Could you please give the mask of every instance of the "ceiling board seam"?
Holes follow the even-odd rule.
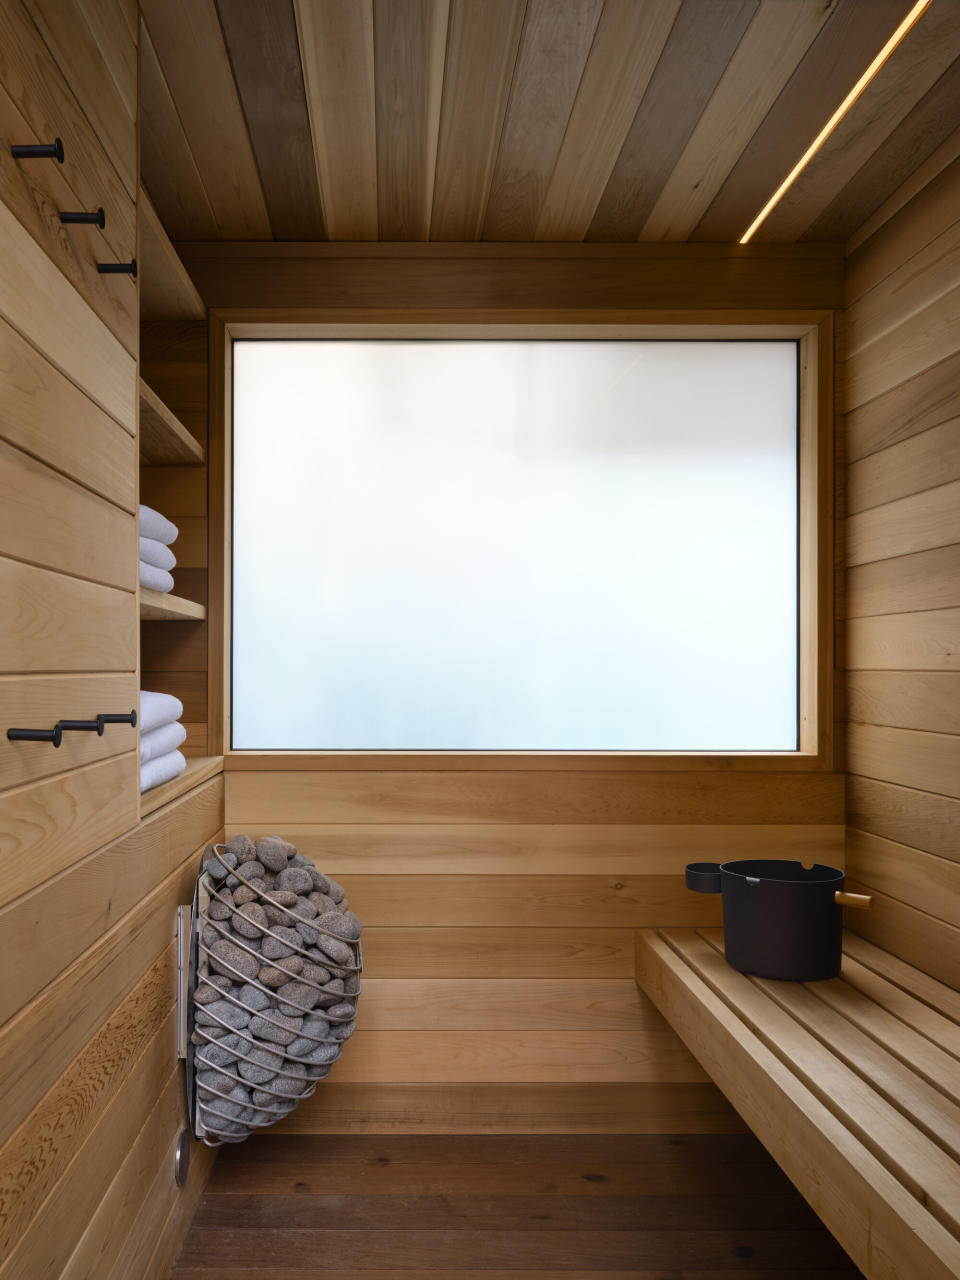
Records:
[[[495,176],[500,162],[505,127],[517,79],[520,57],[530,12],[530,0],[524,0],[524,10],[519,32],[509,86],[504,97],[504,109],[499,123],[496,146],[493,152],[482,205],[477,218],[475,240],[482,240]]]

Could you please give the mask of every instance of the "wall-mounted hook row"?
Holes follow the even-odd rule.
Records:
[[[96,212],[72,211],[60,212],[59,217],[61,224],[88,224],[98,226],[101,230],[105,228],[105,212],[101,206]]]
[[[53,143],[12,145],[10,149],[12,156],[16,159],[56,159],[61,165],[64,161],[64,148],[61,140],[58,136]]]
[[[56,749],[61,745],[63,732],[95,732],[102,737],[106,724],[128,724],[135,728],[137,721],[137,712],[133,710],[128,713],[100,713],[92,720],[60,720],[52,730],[21,728],[7,728],[7,738],[12,741],[32,741],[51,743]]]
[[[128,263],[119,262],[107,263],[97,263],[97,271],[102,274],[129,274],[136,279],[138,272],[136,259],[134,258]]]

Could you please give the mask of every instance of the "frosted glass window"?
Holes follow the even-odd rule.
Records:
[[[365,750],[679,751],[796,750],[798,717],[797,584],[797,346],[791,341],[239,341],[234,344],[233,571],[233,747],[238,749]]]

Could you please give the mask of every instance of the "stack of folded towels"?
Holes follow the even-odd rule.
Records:
[[[162,515],[148,506],[139,505],[139,577],[140,585],[159,592],[171,592],[175,583],[170,571],[175,567],[176,560],[170,546],[178,536],[178,527]]]
[[[186,760],[179,748],[186,739],[186,731],[180,721],[183,711],[183,703],[171,694],[140,690],[140,793],[175,779],[186,767]]]

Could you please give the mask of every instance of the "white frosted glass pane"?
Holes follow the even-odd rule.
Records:
[[[234,344],[233,746],[242,749],[593,750],[796,750],[797,741],[797,348],[793,342],[425,341],[243,342]]]

